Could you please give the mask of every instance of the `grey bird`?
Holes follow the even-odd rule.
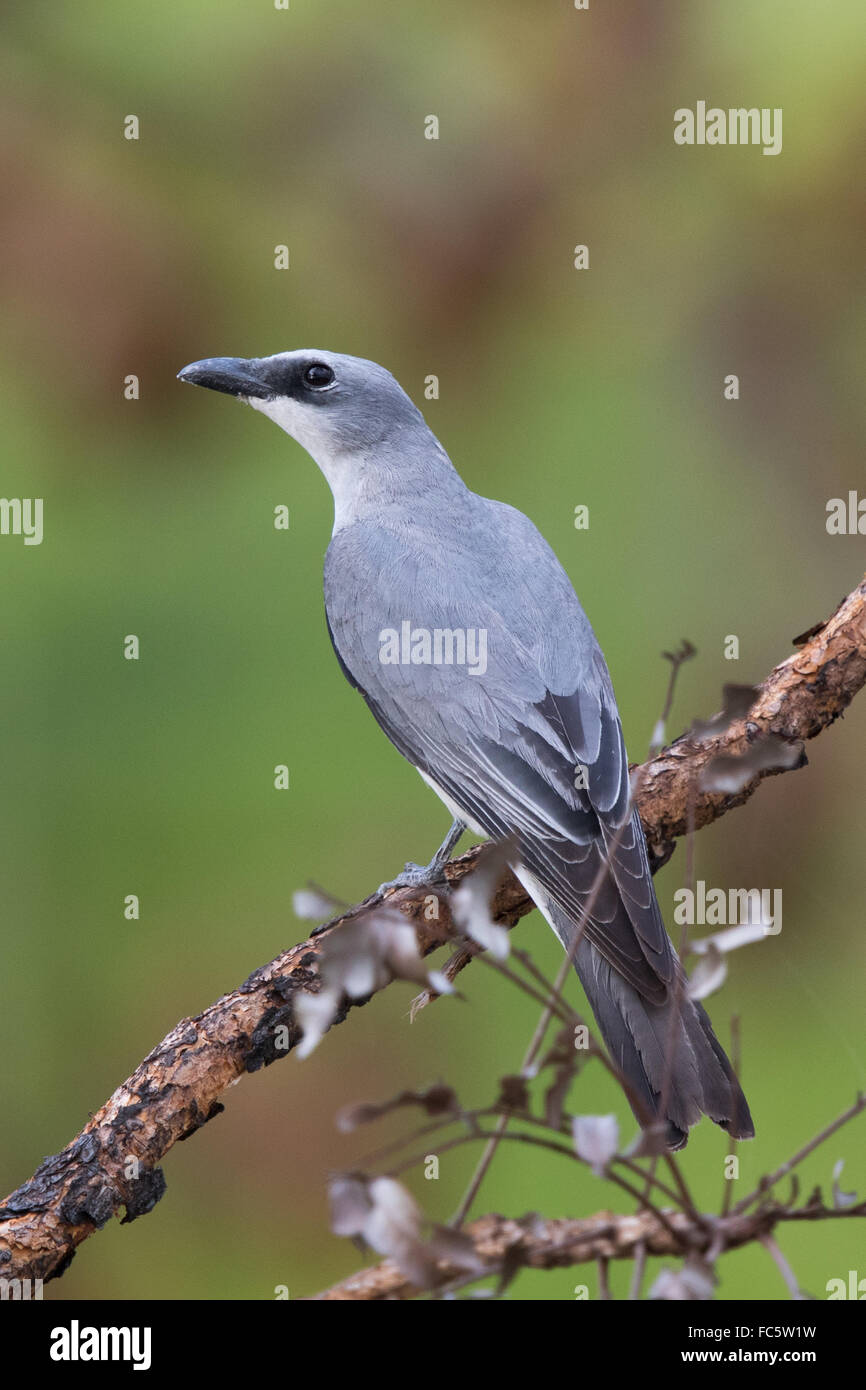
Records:
[[[335,522],[323,569],[328,630],[343,674],[360,693],[388,738],[440,797],[455,818],[447,840],[428,867],[407,865],[408,881],[434,880],[465,827],[513,847],[512,868],[567,950],[572,946],[597,876],[603,878],[573,954],[576,969],[610,1054],[628,1083],[631,1105],[641,1123],[662,1122],[669,1147],[684,1146],[690,1127],[705,1113],[738,1140],[754,1135],[747,1101],[702,1005],[687,996],[682,968],[665,929],[655,894],[639,817],[631,804],[628,762],[613,687],[600,646],[563,567],[530,519],[506,503],[479,497],[465,485],[419,411],[389,372],[369,360],[308,348],[254,359],[210,358],[184,367],[179,379],[235,396],[272,419],[313,457],[333,491]]]

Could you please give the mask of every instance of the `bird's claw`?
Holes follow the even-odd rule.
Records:
[[[448,882],[443,865],[434,859],[429,864],[422,866],[410,861],[405,864],[403,872],[395,878],[380,885],[377,891],[378,896],[384,896],[390,889],[428,887],[439,890],[448,888]]]

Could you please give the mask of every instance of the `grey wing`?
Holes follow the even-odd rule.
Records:
[[[533,700],[514,698],[526,665],[526,653],[499,622],[495,635],[500,650],[511,641],[514,660],[501,666],[514,680],[490,679],[481,690],[463,668],[385,667],[380,672],[353,660],[351,634],[343,627],[338,641],[328,624],[341,667],[362,694],[384,732],[403,755],[438,786],[492,838],[517,835],[521,864],[537,879],[555,907],[573,924],[580,919],[604,857],[610,856],[611,872],[603,880],[585,929],[587,937],[612,967],[652,1004],[664,1002],[675,973],[674,957],[655,897],[639,817],[629,810],[629,773],[622,732],[609,675],[596,641],[580,684],[568,694],[553,694],[536,678]]]

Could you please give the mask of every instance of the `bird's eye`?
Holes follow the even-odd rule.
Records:
[[[305,369],[303,376],[306,384],[311,387],[320,389],[329,385],[333,382],[335,373],[331,367],[323,363],[313,363]]]

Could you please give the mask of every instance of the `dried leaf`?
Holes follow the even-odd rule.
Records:
[[[338,1176],[330,1182],[328,1190],[331,1213],[331,1228],[335,1234],[350,1237],[360,1234],[372,1208],[372,1201],[369,1194],[367,1179],[361,1175],[348,1174]]]
[[[456,988],[443,972],[438,970],[432,970],[428,972],[428,978],[430,986],[430,990],[426,992],[430,995],[452,995],[456,993]]]
[[[702,999],[719,989],[726,979],[728,971],[727,963],[721,951],[712,941],[707,941],[705,950],[691,974],[689,978],[687,992],[690,998],[696,1000]]]
[[[368,1190],[373,1205],[360,1233],[369,1245],[380,1254],[390,1257],[398,1266],[405,1277],[420,1288],[429,1287],[435,1282],[436,1269],[434,1260],[425,1247],[421,1237],[422,1211],[410,1193],[396,1179],[379,1177],[369,1181]]]
[[[451,1264],[464,1271],[471,1273],[483,1274],[486,1269],[485,1262],[478,1252],[471,1238],[465,1232],[438,1225],[433,1227],[433,1233],[427,1247],[432,1255]]]
[[[782,771],[801,765],[804,757],[801,744],[790,744],[773,733],[756,740],[741,756],[722,754],[711,760],[700,775],[699,785],[702,790],[732,795],[739,793],[760,771]]]
[[[337,989],[322,988],[316,993],[301,990],[295,993],[292,1004],[294,1019],[302,1031],[303,1037],[294,1050],[301,1060],[309,1056],[324,1036],[333,1021],[339,1005],[340,993]]]
[[[839,1186],[839,1181],[846,1161],[840,1158],[834,1166],[832,1187],[833,1199],[833,1206],[835,1210],[843,1210],[858,1204],[858,1197],[856,1193],[844,1193]]]
[[[526,1079],[518,1075],[505,1076],[500,1081],[500,1091],[497,1100],[497,1106],[524,1112],[529,1110],[530,1098]]]
[[[453,920],[460,931],[492,954],[496,959],[503,960],[508,956],[510,945],[509,931],[493,922],[490,907],[505,868],[514,850],[513,838],[509,838],[486,848],[479,859],[479,867],[465,877],[451,896],[451,909]]]
[[[698,1257],[689,1257],[679,1270],[664,1268],[656,1279],[647,1296],[652,1300],[683,1301],[710,1301],[713,1296],[715,1278],[712,1269]]]
[[[589,1163],[596,1176],[604,1176],[607,1164],[617,1154],[619,1139],[618,1122],[614,1114],[599,1116],[577,1116],[572,1118],[572,1127],[575,1150],[580,1158]]]
[[[306,920],[311,920],[319,922],[326,921],[334,915],[335,907],[339,906],[335,900],[328,898],[322,891],[312,888],[295,891],[292,897],[293,911],[296,917]]]
[[[704,742],[720,735],[733,723],[745,717],[754,703],[759,693],[758,687],[728,683],[723,686],[723,703],[722,710],[708,721],[694,720],[690,731],[695,741]]]
[[[296,1051],[301,1058],[309,1056],[334,1019],[343,993],[351,999],[366,998],[396,977],[427,983],[430,978],[420,954],[414,929],[399,912],[384,908],[367,921],[343,923],[322,940],[319,971],[322,987],[317,994],[298,990],[293,999],[294,1016],[305,1035]]]
[[[420,1206],[402,1184],[390,1177],[369,1178],[361,1174],[347,1174],[333,1179],[329,1186],[333,1230],[340,1235],[361,1239],[379,1254],[388,1257],[399,1267],[405,1278],[419,1288],[430,1288],[440,1281],[437,1260],[445,1260],[470,1273],[484,1274],[485,1266],[468,1235],[450,1228],[434,1226],[429,1241],[422,1238],[422,1227],[427,1223]]]
[[[705,954],[711,946],[724,954],[741,947],[741,946],[766,939],[766,924],[761,921],[755,921],[732,926],[722,930],[706,938],[697,939],[689,943],[689,949],[696,954]]]
[[[450,1113],[460,1115],[460,1106],[456,1094],[449,1086],[435,1084],[424,1091],[405,1090],[396,1096],[382,1103],[362,1102],[345,1107],[339,1111],[336,1119],[337,1127],[343,1132],[350,1132],[361,1125],[372,1122],[401,1107],[419,1105],[428,1116],[439,1116]]]

